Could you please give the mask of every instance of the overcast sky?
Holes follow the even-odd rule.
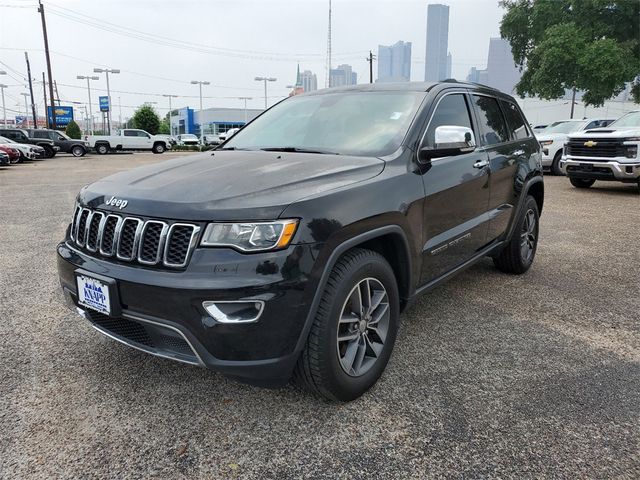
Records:
[[[253,78],[258,75],[277,77],[278,81],[269,84],[270,104],[287,94],[286,85],[294,83],[297,61],[302,70],[311,70],[318,75],[319,87],[324,86],[327,39],[328,1],[302,0],[288,1],[246,0],[202,1],[116,0],[102,1],[45,0],[53,72],[63,104],[73,101],[87,102],[86,82],[75,79],[78,74],[92,74],[93,67],[104,66],[121,69],[121,74],[110,76],[115,120],[118,114],[117,103],[121,99],[123,117],[128,117],[136,106],[146,101],[156,102],[159,113],[168,111],[168,100],[158,95],[164,93],[182,96],[173,100],[173,108],[187,105],[198,108],[197,88],[189,80],[208,80],[212,86],[203,87],[204,107],[242,107],[240,96],[254,97],[248,107],[262,108],[263,88]],[[370,48],[376,54],[378,44],[392,44],[399,40],[412,42],[412,80],[423,80],[427,3],[443,3],[450,6],[449,49],[453,58],[452,75],[463,80],[471,66],[485,67],[490,36],[499,36],[499,23],[503,12],[495,0],[450,0],[445,2],[360,0],[333,0],[333,65],[351,63],[361,82],[368,81],[368,65],[365,58]],[[40,19],[34,0],[0,0],[0,70],[6,70],[11,76],[0,76],[0,82],[11,86],[5,90],[8,109],[24,111],[23,90],[25,70],[24,51],[29,51],[33,77],[40,79],[45,67]],[[92,103],[97,106],[97,98],[107,86],[102,74],[100,81],[92,82]],[[132,36],[154,35],[150,41],[114,33],[124,26]],[[42,84],[35,84],[38,103],[43,104]],[[159,44],[158,35],[170,44]],[[182,42],[182,49],[174,46],[176,40]]]

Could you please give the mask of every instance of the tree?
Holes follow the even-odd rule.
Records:
[[[504,0],[499,3],[507,10],[501,22],[501,36],[510,42],[514,60],[524,71],[521,79],[516,88],[518,95],[534,95],[546,99],[556,99],[562,97],[567,89],[584,90],[583,101],[588,105],[600,106],[608,99],[620,93],[628,82],[634,82],[632,90],[635,102],[640,103],[640,86],[637,79],[640,74],[640,2],[636,0]]]
[[[133,128],[144,130],[153,135],[158,133],[160,126],[160,120],[152,106],[145,104],[138,108],[135,112],[132,118],[132,122]]]
[[[73,120],[71,120],[68,124],[65,130],[66,135],[73,139],[80,139],[81,137],[81,130],[77,123]]]
[[[165,117],[161,122],[159,128],[159,133],[162,134],[169,135],[170,133],[170,128],[168,120]]]

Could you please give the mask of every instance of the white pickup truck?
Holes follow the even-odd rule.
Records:
[[[106,154],[110,151],[117,150],[149,150],[159,155],[171,147],[166,137],[153,135],[143,130],[137,129],[124,129],[117,131],[116,135],[91,135],[85,136],[85,140],[89,143],[90,148],[92,148],[99,154]]]
[[[567,175],[572,185],[578,188],[589,188],[596,180],[613,181],[628,183],[636,183],[640,190],[640,111],[635,111],[626,114],[605,128],[594,129],[578,133],[570,134],[564,148],[560,166],[563,173]]]

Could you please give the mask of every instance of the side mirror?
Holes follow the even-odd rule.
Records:
[[[435,133],[435,147],[424,147],[420,149],[419,155],[420,161],[428,161],[434,158],[459,155],[472,152],[476,147],[476,142],[473,132],[470,128],[461,126],[444,125],[436,128]]]

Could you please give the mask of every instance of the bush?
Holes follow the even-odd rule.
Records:
[[[73,139],[80,139],[81,137],[81,130],[77,123],[75,121],[71,120],[68,124],[65,130],[66,135]]]

